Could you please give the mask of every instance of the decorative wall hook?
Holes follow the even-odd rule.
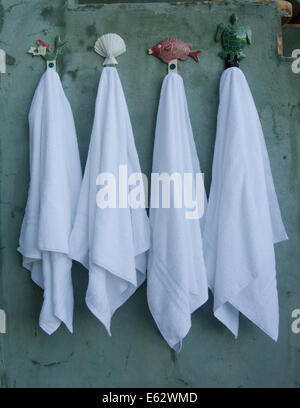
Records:
[[[233,67],[239,67],[239,62],[247,56],[243,52],[244,47],[248,42],[249,46],[252,42],[252,32],[250,26],[237,25],[238,18],[236,14],[231,15],[231,24],[227,24],[221,23],[218,27],[216,37],[216,42],[218,42],[221,38],[224,50],[219,53],[220,57],[225,60],[226,64],[226,68]]]
[[[98,38],[95,44],[94,48],[95,52],[106,58],[103,63],[104,66],[109,65],[118,65],[116,58],[117,57],[126,52],[126,46],[124,41],[118,34],[112,33],[107,33]]]
[[[67,43],[63,41],[62,42],[59,36],[56,36],[54,44],[54,49],[55,50],[51,51],[51,44],[43,41],[44,40],[37,40],[37,46],[35,47],[31,47],[27,52],[33,56],[40,56],[46,61],[47,67],[52,68],[56,71],[56,60],[58,55],[62,53],[62,47]]]
[[[156,57],[168,65],[168,72],[177,72],[178,59],[184,61],[190,56],[197,62],[199,62],[199,58],[198,55],[203,51],[201,50],[191,51],[192,46],[191,44],[187,44],[182,41],[178,39],[172,38],[167,38],[148,50],[148,54]]]

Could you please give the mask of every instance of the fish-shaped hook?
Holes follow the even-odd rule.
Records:
[[[192,45],[185,43],[179,39],[173,38],[167,38],[165,39],[148,50],[148,55],[153,55],[168,65],[168,73],[177,73],[178,59],[184,61],[190,56],[197,62],[199,62],[199,55],[203,50],[199,50],[191,51]]]
[[[148,50],[148,53],[155,56],[164,62],[168,64],[170,61],[179,59],[180,60],[185,61],[189,56],[193,58],[196,62],[199,62],[199,58],[198,56],[203,50],[199,50],[191,51],[192,45],[185,43],[179,39],[171,38],[167,38],[162,41]]]

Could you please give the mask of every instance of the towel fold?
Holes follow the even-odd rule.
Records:
[[[33,99],[29,114],[30,142],[30,183],[27,204],[21,230],[18,250],[23,256],[23,266],[31,271],[31,276],[34,282],[44,290],[44,300],[39,322],[41,328],[50,335],[60,326],[62,321],[72,333],[73,307],[73,292],[71,276],[71,261],[68,257],[69,249],[69,239],[80,189],[82,175],[75,128],[72,112],[68,101],[64,93],[58,73],[48,68],[41,78]]]
[[[189,331],[191,326],[191,313],[205,303],[208,297],[207,281],[202,249],[202,241],[201,222],[199,217],[192,219],[190,211],[184,204],[184,191],[178,189],[180,183],[187,188],[184,182],[184,174],[191,176],[190,188],[186,192],[196,199],[196,173],[201,181],[202,189],[203,207],[206,199],[200,167],[189,116],[183,81],[180,75],[171,72],[165,77],[162,87],[158,110],[153,158],[152,177],[156,173],[166,173],[170,176],[176,173],[177,181],[172,183],[170,202],[170,208],[162,208],[162,195],[159,208],[154,208],[153,201],[154,190],[152,182],[151,193],[150,221],[152,236],[152,246],[149,252],[147,287],[148,304],[154,319],[162,335],[169,345],[176,351],[180,351],[183,339]],[[178,198],[182,198],[183,205],[179,209]],[[180,175],[181,182],[177,180]]]
[[[274,340],[278,339],[279,313],[275,264],[274,243],[286,240],[287,236],[282,221],[271,172],[270,164],[260,121],[251,92],[243,72],[238,68],[232,67],[223,73],[220,85],[220,102],[219,106],[211,188],[205,222],[204,243],[204,250],[209,286],[214,294],[214,315],[237,336],[239,324],[239,312],[242,313]]]
[[[131,190],[119,175],[120,166],[127,171],[128,178],[135,173],[141,174],[140,166],[133,135],[127,106],[116,67],[104,67],[99,84],[95,110],[95,116],[85,171],[73,229],[70,240],[71,254],[72,258],[82,263],[89,271],[89,281],[86,296],[86,303],[90,310],[104,325],[110,335],[110,328],[111,318],[116,309],[126,301],[144,281],[147,262],[147,251],[150,246],[150,233],[149,222],[145,208],[141,206],[137,208],[130,207],[121,191],[129,194]],[[96,202],[97,198],[107,187],[107,196],[103,192],[103,197],[113,199],[110,204]],[[140,202],[145,206],[144,190]],[[116,185],[118,192],[115,198],[113,190]],[[113,208],[114,197],[116,206]]]

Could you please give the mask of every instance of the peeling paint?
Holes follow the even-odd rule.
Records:
[[[16,64],[16,60],[13,56],[9,55],[6,55],[6,64],[9,65],[14,65]]]
[[[67,71],[66,74],[70,75],[72,79],[72,81],[75,81],[77,76],[77,74],[79,70],[79,68],[75,68],[77,69],[70,71],[72,70]]]
[[[88,25],[85,30],[88,37],[91,37],[96,38],[97,36],[97,32],[95,23]]]

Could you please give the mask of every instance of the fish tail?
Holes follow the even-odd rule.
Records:
[[[203,51],[201,50],[197,50],[195,51],[191,51],[188,55],[192,57],[197,62],[199,62],[199,58],[198,55]]]

